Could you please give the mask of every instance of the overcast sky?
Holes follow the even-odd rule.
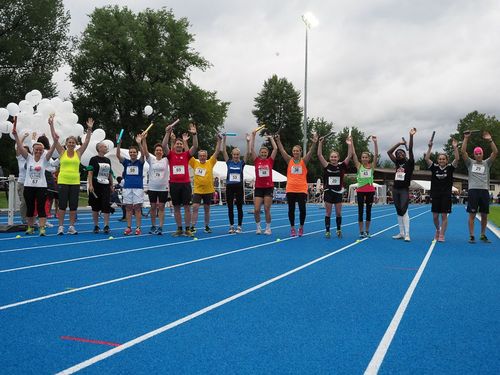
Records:
[[[165,6],[172,9],[176,17],[186,17],[191,23],[190,32],[195,35],[194,48],[214,66],[205,72],[193,71],[192,80],[206,90],[217,91],[219,99],[231,102],[225,125],[227,130],[241,134],[254,127],[255,119],[251,113],[256,95],[262,88],[263,82],[274,74],[287,78],[302,94],[304,86],[305,27],[300,16],[307,11],[314,13],[320,22],[309,34],[308,118],[321,117],[335,124],[335,130],[352,125],[360,127],[365,133],[378,135],[382,154],[402,136],[408,137],[408,129],[414,125],[418,130],[415,140],[416,153],[423,154],[432,131],[437,130],[435,143],[439,148],[455,130],[458,120],[474,110],[500,117],[500,103],[498,95],[500,84],[500,51],[498,39],[500,35],[500,0],[352,0],[290,1],[256,0],[252,1],[224,0],[203,1],[175,0],[107,1],[63,0],[71,15],[71,33],[78,36],[83,31],[94,8],[110,4],[126,5],[134,11]],[[63,97],[71,91],[71,84],[67,81],[68,66],[54,76]]]

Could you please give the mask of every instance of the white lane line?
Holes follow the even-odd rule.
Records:
[[[196,318],[235,300],[300,271],[363,242],[369,238],[365,238],[352,243],[293,269],[261,283],[211,305],[197,311],[184,317],[138,337],[123,344],[64,370],[56,374],[63,375],[72,374],[97,363],[124,350],[132,347],[160,334]],[[397,227],[397,224],[395,224],[371,235],[372,238],[390,229]],[[413,219],[428,212],[429,211],[416,215]]]
[[[500,229],[495,226],[497,225],[495,225],[489,221],[487,221],[487,228],[498,238],[500,238]],[[480,222],[481,222],[481,218],[480,214],[476,214],[475,218]]]
[[[413,279],[400,304],[382,339],[379,344],[373,356],[364,373],[366,375],[372,375],[377,374],[395,335],[401,321],[419,281],[426,267],[437,241],[433,240],[428,250],[426,255]]]
[[[171,246],[187,244],[191,244],[192,241],[185,240],[171,243],[162,244],[132,249],[100,254],[57,261],[36,264],[7,269],[0,270],[0,273],[7,273],[30,269],[50,266],[80,261],[124,254],[169,247]],[[235,235],[232,234],[220,235],[199,239],[198,242],[212,240]],[[321,218],[320,220],[306,221],[306,224],[316,223],[323,221]],[[275,226],[273,229],[288,227],[289,225]],[[357,224],[357,222],[341,225],[344,227]],[[393,215],[391,214],[387,214],[382,216],[374,217],[376,219]],[[358,216],[356,215],[347,215],[342,217]],[[242,233],[251,233],[254,231],[245,231]]]
[[[276,244],[275,240],[265,243],[251,246],[207,257],[201,258],[156,269],[126,276],[102,282],[81,287],[34,298],[13,303],[6,305],[0,306],[0,311],[23,305],[41,301],[53,298],[60,296],[98,287],[148,275],[196,263],[218,258],[229,255],[234,254],[269,245]],[[323,232],[323,230],[316,231],[304,234],[304,237],[318,233]],[[419,214],[412,218],[416,218],[428,212],[428,210]],[[288,237],[281,241],[285,241],[295,239]],[[355,243],[359,243],[367,239],[366,238]],[[381,233],[386,230],[381,231],[376,233]],[[387,229],[393,228],[395,226],[392,226]]]

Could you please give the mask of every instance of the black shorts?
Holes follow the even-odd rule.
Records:
[[[440,193],[438,194],[433,194],[431,197],[432,202],[431,207],[431,212],[436,213],[451,213],[452,209],[452,200],[451,193]]]
[[[263,198],[266,196],[274,197],[273,196],[273,194],[274,188],[272,187],[268,188],[255,188],[254,191],[254,196],[256,197]]]
[[[482,189],[472,189],[468,191],[468,199],[467,212],[472,213],[476,213],[478,212],[488,214],[489,212],[489,206],[490,198],[488,190]]]
[[[168,199],[168,191],[156,191],[148,190],[147,194],[149,198],[150,204],[162,203],[166,203]]]
[[[190,205],[192,194],[191,183],[170,183],[170,193],[172,200],[172,204],[175,206],[185,205]]]
[[[59,209],[66,210],[69,203],[69,211],[76,211],[78,207],[80,185],[70,185],[60,184],[58,185],[59,205]]]
[[[324,201],[327,203],[333,204],[342,203],[343,197],[343,193],[341,192],[337,192],[330,190],[325,190],[324,193]]]
[[[201,204],[203,200],[203,204],[208,205],[212,204],[212,200],[214,193],[202,194],[200,194],[194,193],[192,197],[192,203],[195,204]]]
[[[110,186],[107,184],[102,184],[95,182],[93,184],[95,196],[91,193],[89,193],[89,197],[88,202],[92,209],[92,211],[97,212],[101,211],[104,213],[110,213],[111,194],[110,190]]]

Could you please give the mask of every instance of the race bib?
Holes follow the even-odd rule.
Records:
[[[364,178],[370,178],[371,176],[371,169],[364,169],[361,173],[361,177]]]
[[[480,164],[473,164],[472,167],[472,172],[475,173],[481,174],[485,174],[485,166]]]
[[[405,179],[405,172],[402,172],[398,171],[397,173],[396,171],[395,180],[398,181],[404,181]]]
[[[268,167],[262,167],[258,169],[258,176],[261,177],[268,177],[270,176],[270,172]]]
[[[97,176],[97,181],[102,184],[109,184],[110,165],[106,163],[99,163],[99,172]]]
[[[32,185],[37,185],[39,181],[40,181],[42,177],[42,173],[41,169],[39,170],[34,169],[29,171],[29,176]],[[41,168],[38,166],[34,167],[37,168]]]
[[[203,177],[206,175],[206,169],[202,168],[196,168],[195,171],[195,175]]]
[[[128,166],[127,169],[127,175],[132,176],[137,175],[139,174],[139,170],[138,166]]]
[[[298,165],[300,166],[292,166],[291,170],[291,174],[295,174],[298,175],[302,174],[302,166]]]
[[[340,185],[340,177],[338,176],[329,176],[328,179],[328,185],[332,186],[336,186]]]
[[[240,173],[230,173],[229,176],[229,181],[232,182],[241,182],[241,177]]]
[[[150,175],[152,180],[161,180],[163,177],[163,170],[160,168],[153,168]]]
[[[185,167],[182,165],[172,166],[172,173],[175,175],[184,175],[185,173]]]

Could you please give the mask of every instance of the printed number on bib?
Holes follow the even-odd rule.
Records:
[[[97,181],[102,184],[109,184],[109,178],[110,168],[109,164],[105,163],[99,163],[99,172],[97,176]]]
[[[292,166],[291,171],[292,174],[302,174],[302,166]]]
[[[41,178],[42,177],[40,172],[36,172],[34,171],[29,173],[29,177],[31,181],[32,185],[37,185]]]
[[[203,177],[206,175],[206,169],[202,168],[196,168],[195,171],[195,175]]]
[[[172,171],[174,175],[181,175],[185,174],[185,169],[183,165],[179,165],[181,166],[173,166]]]
[[[361,172],[361,177],[364,178],[370,178],[371,176],[371,169],[366,169]]]
[[[265,167],[266,168],[259,168],[258,171],[258,176],[261,177],[269,177],[270,175],[270,173],[269,168]]]
[[[230,182],[241,182],[241,175],[238,173],[230,173],[229,178]]]
[[[130,176],[134,175],[138,175],[139,173],[139,168],[136,166],[128,166],[127,169],[127,175],[131,175]]]
[[[398,171],[397,173],[396,171],[395,180],[398,181],[404,181],[405,179],[405,172],[402,172]]]
[[[328,184],[331,186],[336,186],[340,185],[340,177],[338,176],[329,176],[328,179]]]
[[[485,172],[485,167],[484,165],[474,164],[472,166],[472,171],[473,173],[484,174]]]

